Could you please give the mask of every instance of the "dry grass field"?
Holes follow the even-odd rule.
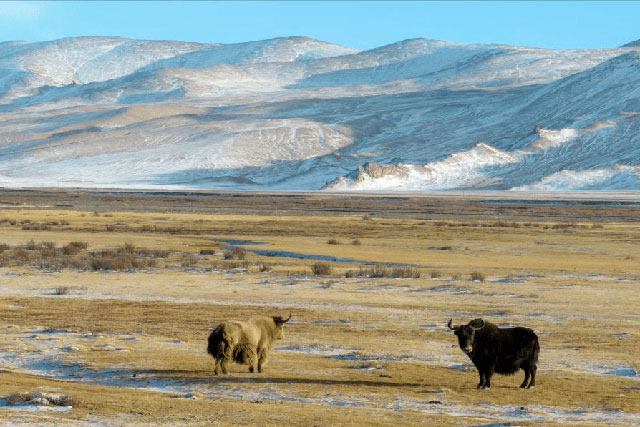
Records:
[[[195,194],[52,191],[0,192],[0,422],[5,424],[134,425],[440,425],[482,426],[595,425],[640,425],[640,207],[636,205],[524,203],[519,201],[490,203],[483,199],[355,197],[321,195]],[[541,348],[536,389],[519,389],[523,374],[493,377],[491,390],[476,390],[478,375],[446,324],[467,322],[477,316],[503,326],[520,325],[535,329]],[[275,343],[263,374],[250,374],[246,366],[233,365],[229,375],[213,377],[213,361],[205,352],[209,328],[226,319],[245,319],[254,314],[289,315],[283,340]]]

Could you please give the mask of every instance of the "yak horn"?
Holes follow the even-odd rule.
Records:
[[[452,319],[450,319],[448,323],[447,322],[447,326],[452,330],[455,330],[456,328],[452,326]]]
[[[290,320],[291,320],[292,315],[290,311],[289,317],[287,319],[282,322],[283,323],[285,323],[289,321]]]

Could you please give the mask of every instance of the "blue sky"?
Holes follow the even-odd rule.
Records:
[[[78,2],[10,2],[0,1],[0,41],[16,40],[39,41],[74,36],[105,35],[147,39],[165,39],[202,42],[230,43],[284,36],[303,35],[360,49],[367,49],[409,38],[419,37],[462,42],[491,42],[552,48],[587,48],[617,46],[640,38],[640,2],[624,1],[620,2],[580,1],[561,2],[481,1],[430,2],[410,1],[406,2],[368,1],[344,2],[340,1],[230,2],[156,2],[150,1]]]

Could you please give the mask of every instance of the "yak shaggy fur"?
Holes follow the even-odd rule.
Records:
[[[467,354],[478,370],[480,381],[477,388],[481,389],[490,388],[491,377],[495,373],[506,375],[512,375],[522,368],[526,376],[520,388],[530,388],[535,386],[536,366],[540,349],[537,335],[533,330],[523,327],[501,328],[490,322],[486,322],[482,319],[474,319],[466,325],[452,326],[450,319],[448,326],[457,336],[460,348]]]
[[[283,325],[291,319],[291,315],[287,319],[277,316],[255,316],[246,321],[229,320],[221,323],[209,334],[207,351],[214,359],[214,374],[227,373],[229,365],[232,361],[240,364],[249,365],[249,372],[261,372],[267,360],[268,353],[274,340],[283,340]]]

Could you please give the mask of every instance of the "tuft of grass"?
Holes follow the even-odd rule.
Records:
[[[430,270],[430,277],[434,279],[437,279],[441,277],[442,276],[441,272],[436,270],[432,270],[431,272]]]
[[[338,245],[341,243],[336,239],[332,238],[327,241],[327,244],[332,245]]]
[[[311,269],[314,275],[330,275],[332,272],[332,268],[330,264],[322,262],[317,262],[319,263],[314,263],[311,267]]]
[[[351,244],[355,246],[357,246],[361,245],[361,241],[359,239],[356,239],[352,240]]]
[[[215,250],[211,249],[201,249],[199,252],[200,255],[215,255]]]

